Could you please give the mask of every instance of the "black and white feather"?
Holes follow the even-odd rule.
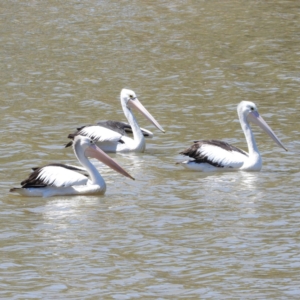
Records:
[[[195,141],[193,145],[179,154],[181,154],[189,157],[192,159],[182,162],[182,165],[187,168],[198,171],[234,170],[253,171],[260,171],[262,167],[262,161],[260,153],[257,147],[253,132],[249,122],[251,122],[257,125],[267,133],[275,142],[279,146],[287,151],[287,150],[269,126],[259,114],[256,106],[253,102],[247,101],[241,101],[237,107],[238,114],[240,123],[245,136],[248,147],[248,153],[234,146],[219,140],[203,140]]]
[[[214,167],[219,168],[240,168],[243,164],[245,160],[245,157],[248,157],[248,154],[244,151],[223,141],[215,140],[201,140],[193,142],[195,143],[190,147],[179,153],[189,157],[193,159],[188,161],[189,163],[202,164],[208,164]]]
[[[23,180],[20,188],[14,188],[10,189],[10,192],[16,192],[23,196],[44,197],[70,195],[81,195],[104,194],[106,189],[106,183],[95,166],[88,158],[94,158],[123,175],[132,179],[135,179],[115,161],[98,147],[92,139],[84,136],[74,136],[73,147],[75,156],[82,167],[79,167],[67,164],[55,163],[49,164],[42,167],[33,168],[33,172],[29,175],[27,179]]]
[[[73,140],[75,136],[85,136],[90,138],[96,142],[97,142],[103,145],[108,144],[108,145],[112,144],[112,145],[120,143],[120,144],[124,144],[124,140],[122,138],[124,135],[116,131],[109,129],[109,128],[97,125],[86,125],[88,126],[84,126],[77,128],[77,130],[72,134],[68,134],[68,138]],[[68,147],[72,145],[72,141],[71,141],[65,145]]]
[[[45,166],[37,168],[33,168],[33,172],[29,176],[28,178],[21,182],[22,188],[43,187],[51,186],[56,187],[67,187],[75,185],[86,185],[89,181],[89,179],[86,170],[83,168],[63,164],[53,163],[54,164],[49,164]]]
[[[152,138],[153,136],[152,132],[140,127],[133,113],[133,109],[138,111],[147,119],[160,130],[164,133],[164,130],[156,120],[139,101],[134,91],[126,89],[122,89],[120,95],[120,100],[124,114],[128,121],[128,123],[116,121],[101,121],[94,125],[85,126],[78,128],[76,132],[69,134],[68,138],[73,138],[79,135],[88,137],[94,140],[99,148],[106,152],[144,152],[146,147],[145,137]],[[73,142],[69,142],[66,146],[70,146]],[[131,134],[133,136],[127,136]]]
[[[133,131],[131,125],[125,122],[115,121],[110,120],[106,121],[101,121],[96,124],[98,125],[117,132],[123,135],[133,134]],[[153,137],[153,133],[150,131],[141,127],[140,128],[144,137],[148,138],[152,138]]]
[[[124,138],[133,133],[132,128],[129,124],[125,122],[111,121],[102,121],[94,125],[89,125],[80,127],[73,133],[68,135],[68,138],[73,139],[78,135],[86,136],[90,138],[99,143],[100,143],[100,147],[105,148],[105,144],[109,145],[108,146],[116,144],[125,144]],[[150,131],[140,127],[142,133],[144,137],[151,138],[153,137],[153,133]],[[68,147],[72,145],[72,140],[65,145]]]

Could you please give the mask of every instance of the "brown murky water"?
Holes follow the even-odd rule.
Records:
[[[102,1],[86,0],[82,1],[6,1],[1,4],[1,117],[0,121],[2,141],[0,148],[1,158],[0,293],[1,299],[141,299],[297,299],[300,295],[300,240],[299,219],[300,213],[299,144],[300,20],[300,4],[296,1]],[[163,135],[139,115],[140,125],[153,131],[156,135],[148,143],[144,154],[112,154],[137,180],[133,182],[106,168],[101,170],[108,186],[106,195],[86,197],[22,198],[7,192],[27,176],[31,167],[54,161],[76,163],[72,150],[63,148],[67,135],[78,126],[108,119],[125,120],[118,100],[122,87],[133,89],[141,101],[167,131]],[[286,153],[257,128],[253,126],[264,164],[260,173],[201,174],[184,170],[174,163],[182,158],[177,153],[197,139],[204,138],[224,139],[246,149],[244,137],[237,119],[236,106],[242,99],[256,102],[261,114],[290,151]]]

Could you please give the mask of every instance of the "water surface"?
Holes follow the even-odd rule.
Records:
[[[112,1],[15,1],[3,2],[1,12],[1,110],[0,127],[2,137],[0,186],[1,190],[0,261],[0,299],[100,299],[298,299],[300,292],[299,224],[300,208],[299,135],[300,27],[299,20],[300,6],[297,1]],[[154,138],[148,141],[146,152],[141,154],[111,154],[114,158],[137,179],[132,181],[100,165],[101,171],[107,183],[107,193],[103,196],[89,196],[42,198],[23,198],[8,193],[9,188],[19,185],[33,167],[54,161],[76,163],[72,150],[63,148],[68,136],[76,127],[108,119],[125,120],[119,101],[120,90],[125,87],[135,90],[140,100],[166,130],[164,135],[137,114],[140,125],[154,132]],[[245,149],[245,140],[237,118],[236,107],[241,100],[255,101],[261,114],[290,152],[285,152],[255,126],[253,127],[264,165],[260,173],[221,173],[203,174],[187,171],[174,163],[183,159],[177,154],[195,140],[207,138],[223,139]]]

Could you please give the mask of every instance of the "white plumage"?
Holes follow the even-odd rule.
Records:
[[[87,136],[91,138],[96,142],[100,144],[105,143],[112,144],[116,144],[120,142],[121,142],[122,136],[120,133],[114,131],[100,126],[94,125],[90,126],[83,127],[80,131],[80,135]]]
[[[159,129],[164,132],[163,128],[160,125],[139,101],[134,91],[126,89],[122,89],[120,96],[121,104],[125,115],[129,123],[129,125],[125,123],[112,121],[100,122],[96,125],[85,126],[80,128],[73,134],[69,134],[68,138],[74,138],[74,136],[79,135],[87,136],[95,140],[98,146],[105,152],[144,152],[146,143],[144,135],[150,137],[153,135],[151,132],[140,128],[134,115],[131,109],[136,109],[140,112]],[[127,132],[133,132],[133,139],[127,136]],[[71,144],[72,143],[68,143],[67,146]]]
[[[85,176],[75,171],[65,168],[67,167],[61,166],[46,166],[42,168],[41,168],[38,177],[37,175],[37,180],[41,181],[44,185],[48,186],[61,187],[69,187],[75,185],[84,185],[91,184],[91,181]]]
[[[21,182],[22,188],[12,188],[9,192],[16,192],[24,196],[31,196],[48,197],[58,195],[75,195],[98,194],[103,194],[107,188],[104,180],[96,168],[87,157],[91,157],[97,159],[111,168],[125,176],[134,179],[122,167],[111,158],[94,144],[94,141],[87,137],[81,136],[76,136],[74,139],[73,147],[75,155],[84,168],[61,164],[52,164],[39,168],[35,168],[28,178]],[[83,174],[87,173],[88,177]]]
[[[236,151],[231,151],[225,150],[225,149],[214,145],[204,144],[202,147],[201,151],[202,155],[207,157],[209,161],[211,161],[214,163],[231,168],[240,168],[243,164],[245,159],[245,155],[247,156],[249,155],[244,152],[244,154]]]
[[[248,153],[223,141],[213,140],[203,140],[197,141],[190,147],[179,153],[190,157],[190,159],[181,163],[186,168],[198,171],[228,171],[232,170],[259,171],[262,167],[262,159],[257,147],[255,139],[251,128],[249,122],[252,122],[258,125],[281,147],[287,151],[287,150],[280,141],[272,130],[258,113],[256,105],[252,102],[246,101],[242,101],[237,108],[239,118],[243,131],[245,135],[248,147]]]

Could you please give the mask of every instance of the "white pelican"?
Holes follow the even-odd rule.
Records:
[[[93,139],[102,150],[106,152],[144,152],[145,148],[145,139],[144,135],[147,136],[152,137],[152,132],[140,128],[131,109],[135,108],[140,112],[158,128],[163,132],[166,132],[155,119],[139,101],[134,91],[126,89],[122,89],[120,96],[121,104],[125,115],[129,123],[129,124],[121,122],[112,121],[100,122],[95,125],[84,126],[80,128],[73,134],[69,134],[68,138],[72,138],[77,135],[87,136]],[[128,132],[133,132],[133,139],[127,136]],[[73,142],[69,142],[66,146],[70,146]]]
[[[237,170],[250,171],[260,171],[262,167],[262,161],[260,153],[258,150],[254,136],[251,128],[249,122],[252,122],[258,125],[281,147],[287,151],[287,150],[272,130],[258,113],[256,105],[252,102],[247,101],[243,101],[238,105],[237,110],[242,129],[245,135],[248,146],[248,153],[223,141],[215,140],[203,140],[195,141],[193,145],[179,154],[191,157],[193,159],[182,162],[182,165],[186,168],[197,171],[218,171],[216,170],[225,171]]]
[[[22,188],[12,188],[9,192],[16,192],[24,196],[30,196],[47,197],[61,195],[77,195],[100,194],[104,194],[106,189],[106,185],[104,180],[96,168],[87,157],[95,158],[121,174],[132,179],[135,179],[125,171],[121,166],[95,145],[94,141],[87,137],[79,136],[75,136],[73,144],[73,150],[78,160],[85,169],[68,165],[60,164],[50,164],[39,168],[35,168],[28,178],[21,182]]]

